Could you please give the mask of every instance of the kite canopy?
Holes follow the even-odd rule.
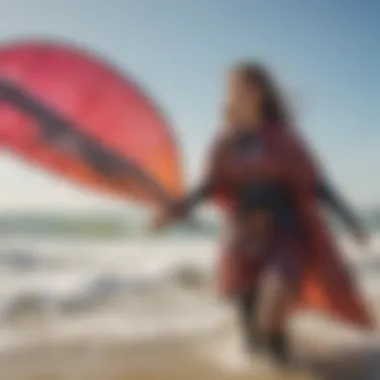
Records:
[[[77,48],[54,43],[38,42],[23,42],[0,46],[0,138],[4,146],[31,163],[67,179],[95,190],[151,204],[158,204],[182,193],[183,186],[178,147],[168,124],[156,106],[135,83],[101,60]]]

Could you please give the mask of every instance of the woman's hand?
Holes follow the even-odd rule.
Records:
[[[186,200],[177,200],[170,205],[158,214],[154,219],[151,224],[151,229],[156,231],[163,228],[175,220],[180,219],[186,217],[188,213],[188,208]]]

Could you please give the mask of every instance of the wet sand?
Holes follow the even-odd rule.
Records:
[[[54,355],[44,350],[27,354],[28,358],[24,357],[24,365],[20,366],[13,362],[18,367],[2,373],[1,378],[9,380],[109,380],[170,380],[174,379],[187,380],[246,380],[254,378],[265,380],[284,379],[281,373],[260,374],[256,373],[229,373],[205,363],[183,347],[155,347],[154,352],[149,349],[143,351],[121,348],[114,348],[102,353],[101,358],[92,357],[91,359],[79,349],[72,347],[68,353],[65,348],[58,355]],[[290,379],[307,379],[309,377],[292,375]],[[46,362],[41,367],[41,361]]]
[[[301,357],[308,370],[294,370],[287,373],[268,368],[258,369],[257,365],[242,371],[229,371],[199,355],[200,349],[208,344],[210,337],[185,342],[181,341],[140,343],[132,345],[112,342],[98,342],[54,344],[46,344],[31,348],[22,348],[12,353],[2,354],[0,360],[0,378],[6,380],[195,380],[275,380],[279,379],[300,380],[318,379],[325,380],[370,380],[379,378],[374,374],[380,374],[380,345],[374,344],[347,345],[343,341],[328,350],[316,351],[314,341],[306,340],[299,342],[296,356]]]

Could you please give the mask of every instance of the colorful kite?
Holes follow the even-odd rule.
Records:
[[[166,120],[156,106],[136,84],[99,59],[79,49],[54,43],[24,42],[0,47],[0,137],[2,145],[29,162],[86,187],[153,205],[159,205],[184,192],[178,147]]]

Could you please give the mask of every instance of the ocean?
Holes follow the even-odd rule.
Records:
[[[195,362],[233,376],[248,372],[267,371],[264,361],[258,359],[254,364],[244,356],[236,327],[234,311],[229,305],[218,298],[215,291],[214,280],[218,249],[217,236],[183,232],[149,237],[137,234],[120,237],[57,236],[21,234],[1,234],[0,246],[0,373],[4,379],[38,379],[30,374],[57,374],[52,379],[93,379],[102,371],[121,369],[138,373],[150,366],[173,368],[179,352],[187,350],[181,357],[192,358],[191,367]],[[296,351],[300,357],[308,350],[319,357],[340,347],[380,347],[380,337],[377,332],[367,336],[316,315],[301,315],[294,318],[293,327]],[[347,258],[377,316],[380,311],[380,237],[375,234],[370,247],[361,253],[346,237],[339,239]],[[165,351],[165,346],[169,357],[158,360],[156,355]],[[126,353],[122,358],[116,359],[115,351]],[[367,378],[361,373],[359,378],[363,380]],[[380,373],[372,368],[369,373]],[[175,346],[174,353],[169,347]]]

